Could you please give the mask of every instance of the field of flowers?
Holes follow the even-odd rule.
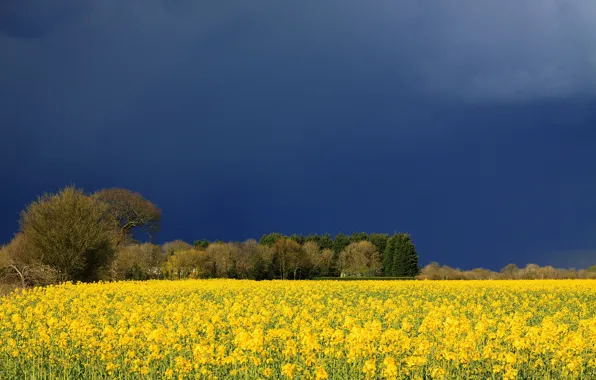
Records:
[[[32,289],[0,299],[0,378],[219,378],[259,378],[348,379],[371,378],[470,378],[474,379],[551,378],[596,378],[596,281],[583,280],[557,281],[465,281],[461,282],[391,281],[326,282],[290,281],[257,282],[226,280],[188,280],[66,285]]]

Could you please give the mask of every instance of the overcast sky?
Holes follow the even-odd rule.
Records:
[[[161,207],[165,217],[158,241],[208,239],[241,240],[274,231],[289,233],[411,232],[423,265],[432,260],[466,269],[481,266],[498,269],[508,263],[584,267],[596,263],[596,2],[589,0],[524,0],[384,1],[320,0],[311,2],[148,0],[5,0],[0,2],[0,197],[0,242],[7,242],[18,229],[18,212],[38,195],[73,183],[87,191],[116,186],[138,191]]]

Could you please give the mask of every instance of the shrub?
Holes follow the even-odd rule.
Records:
[[[78,281],[92,281],[100,279],[99,274],[112,262],[114,255],[114,243],[115,239],[114,222],[110,216],[108,205],[93,197],[85,195],[82,190],[78,190],[73,187],[68,187],[55,194],[46,194],[28,206],[21,216],[21,230],[26,238],[28,246],[27,256],[44,266],[52,267],[58,277],[59,281],[67,280]]]

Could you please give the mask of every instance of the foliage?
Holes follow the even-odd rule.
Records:
[[[259,241],[259,244],[271,247],[272,246],[276,243],[276,241],[284,237],[282,234],[278,233],[271,233],[269,234],[263,235]]]
[[[132,244],[118,248],[112,267],[114,274],[112,279],[122,280],[126,279],[139,280],[144,280],[152,278],[159,278],[161,275],[161,269],[164,259],[160,246],[148,243],[143,244]]]
[[[288,279],[292,273],[294,279],[296,279],[299,270],[304,264],[304,255],[299,244],[293,240],[285,237],[277,240],[272,247],[274,255],[273,257],[273,261],[277,268],[278,273],[281,279]]]
[[[389,234],[373,233],[372,233],[368,235],[368,241],[369,241],[376,247],[377,251],[383,254],[385,251],[388,239],[389,239]]]
[[[469,271],[458,270],[445,265],[442,266],[435,261],[423,267],[418,277],[419,279],[438,280],[517,280],[524,279],[528,280],[533,279],[596,279],[596,273],[581,269],[580,270],[557,268],[550,266],[541,267],[535,264],[529,264],[523,268],[519,268],[514,264],[509,264],[503,268],[500,272],[496,272],[481,268],[473,269]]]
[[[237,247],[232,244],[222,243],[213,243],[215,244],[210,244],[206,251],[213,263],[214,270],[211,274],[216,277],[236,278],[237,273],[236,266]]]
[[[187,249],[189,250],[178,251],[168,257],[163,267],[163,271],[166,278],[171,279],[202,278],[208,277],[211,268],[208,264],[209,259],[205,251],[193,249]]]
[[[306,240],[305,241],[305,237],[301,234],[299,235],[295,234],[294,234],[289,237],[289,238],[294,241],[300,245],[304,244]]]
[[[168,257],[176,253],[177,252],[184,251],[188,250],[192,248],[190,244],[187,243],[182,240],[178,239],[173,241],[164,243],[162,246],[162,250],[165,256]]]
[[[319,246],[317,242],[313,241],[306,241],[302,246],[302,250],[305,256],[304,258],[308,265],[306,265],[307,269],[305,275],[310,278],[320,274],[325,271],[326,273],[325,266],[326,268],[325,258],[322,254]]]
[[[395,234],[389,238],[383,255],[383,272],[386,276],[403,277],[412,277],[418,275],[419,271],[418,262],[418,256],[409,234],[399,233],[400,234]]]
[[[115,242],[114,223],[109,212],[109,206],[95,198],[84,194],[82,190],[68,187],[55,194],[46,194],[31,204],[21,214],[21,230],[28,243],[28,255],[32,255],[34,260],[55,270],[61,280],[89,281],[98,280],[102,272],[111,262],[114,256],[114,251],[113,247]]]
[[[341,272],[341,277],[350,276],[373,276],[380,273],[381,268],[380,255],[373,244],[367,241],[352,242],[340,253],[339,262],[339,268]]]
[[[229,278],[266,279],[302,279],[320,276],[339,276],[341,271],[340,264],[340,254],[350,243],[369,242],[375,247],[377,252],[385,253],[389,235],[377,233],[356,232],[349,235],[339,233],[333,240],[328,233],[323,235],[313,234],[308,235],[296,234],[289,236],[278,233],[263,234],[258,243],[258,247],[266,247],[271,248],[272,258],[264,254],[254,247],[246,250],[245,243],[226,243],[220,240],[210,244],[207,240],[197,240],[192,244],[195,248],[206,249],[213,266],[211,277]],[[286,255],[284,247],[290,240],[296,244],[290,255]],[[172,248],[168,245],[164,245],[164,250],[170,252]],[[186,243],[179,241],[185,250],[189,247]],[[400,234],[400,238],[405,236],[413,247],[408,235]],[[410,260],[412,256],[406,256],[404,260]],[[218,247],[213,249],[204,248],[210,246]],[[222,264],[227,269],[221,270]]]
[[[333,244],[333,249],[337,255],[345,249],[350,243],[349,237],[343,234],[344,233],[339,233],[335,238]]]
[[[330,234],[328,233],[323,235],[313,234],[309,235],[305,238],[305,242],[313,242],[317,243],[320,249],[323,250],[328,249],[332,249],[333,247],[333,239],[332,239]]]
[[[17,233],[11,242],[0,250],[0,281],[10,284],[18,284],[22,287],[48,285],[58,282],[59,276],[55,269],[41,262],[38,257],[34,254],[30,244],[26,237],[23,233]]]
[[[109,205],[108,210],[116,224],[119,235],[118,244],[126,243],[133,240],[133,233],[136,228],[140,229],[145,232],[150,240],[159,231],[161,218],[161,212],[159,208],[139,194],[126,189],[116,188],[99,190],[95,195],[99,200]]]
[[[193,246],[196,248],[204,250],[208,247],[210,243],[208,240],[204,239],[202,240],[197,240],[193,242]]]
[[[596,307],[596,283],[592,281],[511,281],[475,282],[373,281],[260,282],[221,280],[186,280],[63,285],[29,290],[0,300],[0,377],[8,379],[157,378],[208,378],[395,379],[596,379]]]
[[[359,233],[355,232],[347,238],[350,243],[355,243],[363,241],[368,241],[369,239],[369,237],[367,233],[365,232],[361,232]]]

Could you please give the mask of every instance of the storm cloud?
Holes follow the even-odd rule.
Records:
[[[539,251],[590,252],[596,244],[596,182],[593,175],[596,169],[596,2],[590,0],[316,1],[311,2],[150,0],[0,0],[0,174],[11,186],[0,192],[0,206],[8,218],[1,223],[4,241],[17,229],[18,211],[38,194],[73,182],[87,190],[117,185],[141,192],[165,209],[163,239],[186,238],[241,239],[272,231],[293,232],[411,231],[425,258],[456,266],[501,266],[512,260],[540,262]]]
[[[326,60],[330,70],[346,70],[366,80],[396,81],[419,93],[470,102],[498,102],[544,98],[594,95],[596,87],[596,3],[588,0],[528,0],[524,1],[462,0],[444,2],[413,0],[399,1],[345,1],[331,0],[285,3],[263,0],[253,2],[233,1],[120,1],[58,0],[50,3],[40,0],[6,0],[0,6],[0,29],[5,33],[0,42],[3,48],[2,82],[27,75],[32,83],[51,89],[46,81],[58,81],[78,97],[84,84],[92,94],[106,92],[110,85],[118,85],[118,94],[110,93],[111,103],[119,103],[137,98],[166,76],[171,80],[183,74],[176,69],[194,67],[191,78],[180,78],[191,82],[205,80],[215,75],[234,75],[276,62],[286,67],[276,67],[274,74],[284,77],[293,76],[303,60],[315,59]],[[42,69],[18,63],[50,56],[56,57]],[[58,56],[53,53],[57,50],[64,52]]]

